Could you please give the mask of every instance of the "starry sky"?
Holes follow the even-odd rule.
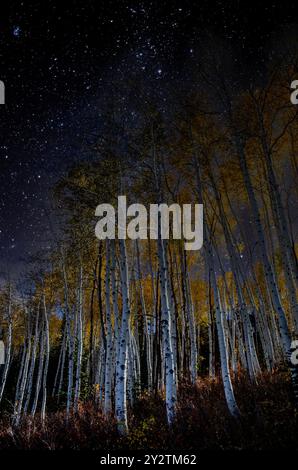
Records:
[[[153,87],[166,97],[178,84],[192,81],[202,41],[211,34],[228,42],[237,50],[236,56],[244,73],[253,74],[260,70],[281,32],[297,23],[294,1],[264,2],[192,0],[176,1],[172,0],[144,1],[115,0],[53,1],[11,1],[0,4],[0,78],[6,85],[6,104],[0,106],[0,279],[7,263],[15,273],[19,270],[27,257],[48,244],[47,211],[51,189],[61,174],[75,161],[89,157],[92,138],[100,129],[103,104],[110,91],[110,82],[116,82],[119,90],[127,77],[136,73],[144,78],[148,87]]]

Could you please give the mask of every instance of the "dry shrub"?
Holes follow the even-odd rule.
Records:
[[[90,402],[80,405],[79,414],[72,416],[66,423],[64,411],[49,412],[43,427],[38,416],[33,421],[29,417],[24,418],[19,428],[15,429],[11,428],[9,416],[3,417],[0,423],[0,449],[49,449],[54,450],[69,449],[117,451],[121,449],[134,450],[191,450],[195,451],[211,449],[215,450],[250,449],[273,449],[298,448],[298,437],[297,415],[292,400],[292,391],[288,376],[284,371],[272,374],[265,374],[258,378],[258,384],[253,384],[244,376],[240,375],[234,380],[235,394],[241,413],[241,421],[237,422],[229,416],[225,400],[221,380],[199,379],[195,387],[184,381],[179,388],[179,401],[176,420],[171,430],[167,427],[164,401],[161,395],[154,396],[144,393],[137,401],[129,414],[129,435],[123,438],[118,435],[115,419],[111,417],[107,418]]]

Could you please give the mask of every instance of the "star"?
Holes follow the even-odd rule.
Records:
[[[21,34],[21,30],[20,26],[14,26],[12,32],[15,37],[19,37]]]

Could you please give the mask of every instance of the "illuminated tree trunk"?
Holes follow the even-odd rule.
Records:
[[[32,350],[31,361],[28,375],[28,379],[27,392],[26,399],[24,407],[24,413],[26,413],[28,409],[31,396],[32,392],[33,377],[35,366],[38,343],[40,335],[39,326],[40,304],[40,302],[39,302],[36,313],[35,327],[34,340]]]
[[[82,266],[80,267],[79,280],[78,294],[77,311],[77,316],[76,320],[77,324],[77,346],[76,369],[75,389],[74,396],[74,410],[77,414],[78,410],[78,405],[80,396],[81,382],[81,374],[83,351],[83,317],[82,319],[83,313],[83,270]]]
[[[45,359],[43,372],[42,391],[41,417],[43,423],[45,420],[45,416],[47,396],[47,379],[49,362],[50,354],[50,345],[49,330],[49,326],[48,315],[46,305],[45,294],[43,294],[43,299],[44,321],[44,331],[45,353]]]
[[[127,355],[128,351],[129,331],[130,309],[128,274],[128,268],[126,250],[125,241],[119,238],[120,258],[121,290],[122,296],[122,312],[121,327],[119,339],[119,347],[116,364],[116,375],[115,398],[116,415],[119,433],[123,435],[127,433],[128,429],[127,416],[127,378],[128,360]]]
[[[241,283],[239,273],[238,264],[240,261],[236,253],[230,236],[229,229],[219,193],[215,183],[213,175],[209,172],[210,179],[219,211],[219,219],[222,226],[225,238],[227,249],[229,256],[237,293],[241,317],[243,323],[245,340],[246,350],[245,348],[249,374],[251,379],[255,381],[256,374],[260,372],[260,368],[256,354],[254,342],[251,332],[251,327],[246,304],[243,296]]]
[[[207,248],[208,252],[208,264],[210,271],[210,277],[214,295],[215,311],[218,340],[220,354],[221,370],[222,377],[227,405],[230,412],[233,417],[239,418],[240,414],[235,398],[232,384],[230,374],[227,353],[226,339],[225,338],[223,324],[223,313],[221,308],[221,304],[215,275],[210,242],[208,240],[209,247]]]
[[[73,380],[74,358],[74,338],[72,332],[71,317],[71,313],[69,299],[68,284],[66,270],[65,261],[62,257],[62,270],[64,286],[64,302],[67,333],[68,355],[68,382],[67,391],[66,414],[68,419],[70,412],[72,404],[73,390]]]
[[[141,304],[144,323],[143,327],[144,329],[145,345],[146,357],[147,371],[147,375],[148,389],[152,391],[152,375],[151,352],[151,345],[150,336],[148,331],[148,327],[147,312],[144,296],[142,281],[141,269],[140,262],[140,257],[138,240],[136,240],[137,267],[138,285],[139,283],[140,298]]]
[[[12,311],[11,286],[9,286],[8,293],[7,319],[8,325],[7,340],[6,342],[7,344],[5,352],[5,361],[3,373],[1,378],[0,391],[0,404],[2,399],[7,379],[9,367],[10,365],[11,356],[12,340]]]
[[[266,132],[264,128],[264,122],[259,108],[257,108],[261,132],[260,138],[265,160],[268,178],[268,184],[272,206],[273,213],[275,217],[275,223],[279,237],[282,252],[285,256],[283,259],[283,263],[285,270],[285,275],[290,279],[293,275],[293,279],[297,282],[298,274],[297,262],[290,238],[289,231],[281,196],[272,161],[272,152],[268,142]],[[294,286],[293,287],[293,293],[292,288],[290,289],[291,297],[291,305],[294,310],[295,320],[298,333],[298,308],[296,294]],[[294,295],[294,300],[291,296]]]
[[[161,304],[162,311],[161,315],[162,331],[162,348],[164,360],[164,369],[166,393],[166,404],[168,425],[171,425],[175,415],[175,410],[177,398],[174,358],[171,333],[171,315],[173,314],[170,309],[168,294],[168,288],[167,283],[169,282],[168,277],[167,265],[165,257],[166,253],[164,246],[164,239],[163,241],[159,235],[158,242],[158,255],[160,271]]]
[[[214,343],[213,320],[213,313],[212,298],[211,291],[212,293],[210,275],[209,273],[208,280],[208,334],[208,365],[209,377],[211,378],[215,378],[214,347],[215,343]]]
[[[23,367],[21,365],[21,379],[19,383],[19,389],[17,389],[14,412],[13,424],[17,426],[20,424],[23,403],[24,397],[27,381],[27,377],[29,364],[31,353],[31,323],[30,312],[25,309],[27,316],[27,320],[28,324],[27,329],[27,338],[25,347],[26,351]]]
[[[112,379],[113,351],[113,337],[112,324],[110,298],[110,265],[111,261],[110,248],[110,241],[106,239],[106,264],[105,287],[105,295],[106,317],[106,350],[105,373],[105,387],[104,410],[107,415],[111,412],[112,406]]]
[[[186,309],[187,316],[189,329],[190,343],[190,365],[191,379],[192,383],[195,383],[197,378],[197,356],[198,358],[197,349],[197,344],[195,323],[193,307],[190,288],[189,273],[188,275],[186,252],[184,251],[181,262],[182,270],[182,276],[184,280],[185,285]]]
[[[63,379],[64,375],[65,360],[66,354],[66,340],[67,338],[66,325],[65,323],[63,330],[63,335],[60,350],[57,368],[54,383],[52,394],[52,398],[53,397],[57,394],[58,399],[58,403],[59,401],[62,388]],[[57,388],[57,393],[56,391]]]
[[[223,383],[225,396],[228,408],[232,416],[237,419],[239,418],[240,414],[235,398],[230,374],[227,353],[227,347],[224,333],[221,304],[216,279],[214,267],[213,254],[209,229],[206,223],[204,223],[204,240],[206,247],[204,251],[205,261],[209,269],[211,286],[213,291],[216,323],[221,365],[221,372]],[[198,157],[194,151],[194,161],[197,183],[197,191],[200,204],[203,200],[202,183],[198,158]],[[206,215],[204,215],[204,221],[206,221]],[[191,132],[191,139],[193,146],[192,136]]]
[[[45,338],[44,317],[42,322],[41,329],[40,340],[39,351],[39,361],[38,365],[37,376],[35,384],[35,393],[33,402],[31,410],[31,414],[33,418],[34,417],[36,412],[39,398],[42,381],[42,377],[44,364],[44,356],[45,342]]]
[[[256,226],[256,230],[258,238],[260,252],[264,266],[264,271],[269,293],[271,297],[273,306],[276,313],[277,313],[282,342],[285,355],[289,357],[290,347],[291,341],[286,316],[281,302],[277,284],[272,267],[268,258],[264,234],[259,212],[258,204],[256,198],[248,169],[245,153],[242,143],[238,140],[236,141],[237,151],[245,185],[252,211]]]

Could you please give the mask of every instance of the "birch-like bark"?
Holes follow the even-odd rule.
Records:
[[[140,298],[143,318],[144,326],[145,346],[146,356],[147,372],[148,388],[150,392],[152,389],[152,373],[151,352],[151,339],[149,334],[148,327],[147,311],[144,296],[144,292],[143,290],[142,279],[140,261],[140,256],[138,239],[136,241],[137,267],[138,285],[139,283]]]
[[[20,423],[21,417],[24,397],[27,381],[27,377],[29,364],[31,353],[31,334],[32,336],[31,327],[32,327],[31,323],[30,310],[29,313],[25,307],[25,311],[27,315],[27,321],[28,323],[27,330],[26,353],[22,373],[19,388],[17,392],[14,410],[13,424],[17,427]]]
[[[240,414],[235,398],[232,384],[230,374],[227,353],[226,339],[225,338],[223,324],[223,311],[222,313],[220,298],[216,281],[211,244],[209,240],[209,233],[208,235],[208,240],[206,240],[207,246],[208,260],[208,264],[210,271],[210,278],[214,296],[215,312],[217,330],[219,347],[220,354],[221,370],[222,377],[227,405],[230,412],[233,417],[239,419]]]
[[[55,376],[53,389],[52,392],[52,397],[54,397],[57,393],[58,401],[59,403],[59,397],[61,392],[63,379],[66,351],[66,338],[67,340],[66,324],[64,324],[63,333],[59,356],[57,368]]]
[[[211,378],[215,378],[215,365],[214,348],[215,344],[214,339],[213,316],[212,297],[212,291],[211,286],[210,273],[209,272],[208,281],[209,279],[208,286],[208,342],[209,350],[208,348],[209,354],[208,358],[209,360],[209,377]]]
[[[71,319],[71,313],[69,300],[69,296],[67,276],[65,262],[64,257],[62,252],[62,269],[64,288],[64,301],[66,325],[67,330],[68,344],[68,378],[67,395],[66,412],[67,420],[69,417],[72,404],[73,390],[73,380],[74,358],[74,340],[72,332]]]
[[[228,408],[232,416],[237,419],[239,418],[240,414],[235,398],[228,363],[226,342],[224,333],[220,298],[216,280],[213,257],[213,253],[209,229],[206,223],[203,224],[205,246],[204,253],[206,265],[209,267],[210,279],[214,297],[214,302],[216,323],[221,365],[221,372],[223,383],[225,396]],[[192,132],[190,132],[191,141],[193,146],[194,156],[194,161],[197,183],[197,192],[200,203],[204,202],[203,201],[202,182],[198,158],[196,154],[192,136]],[[204,214],[204,221],[206,220],[206,216]]]
[[[219,210],[219,217],[223,230],[225,238],[227,249],[229,255],[236,288],[240,311],[243,322],[245,341],[246,346],[245,350],[250,378],[254,381],[256,380],[256,374],[260,372],[259,364],[256,355],[254,342],[251,333],[251,329],[248,316],[247,308],[242,291],[241,281],[240,283],[238,264],[241,260],[238,258],[232,242],[222,203],[217,186],[216,186],[214,178],[211,172],[208,172]]]
[[[40,340],[39,355],[39,362],[36,381],[35,384],[35,394],[31,410],[31,414],[33,418],[34,417],[36,412],[40,393],[42,381],[42,377],[44,364],[44,360],[45,340],[45,331],[44,318],[43,316],[43,321],[42,323]]]
[[[28,381],[26,399],[24,406],[24,413],[26,413],[28,409],[32,393],[33,376],[35,367],[37,349],[38,345],[39,335],[39,326],[40,306],[40,302],[38,303],[36,314],[35,325],[34,340],[32,350],[31,361],[28,376]]]
[[[186,309],[188,321],[190,338],[190,355],[191,353],[190,363],[191,379],[192,383],[195,383],[197,378],[197,363],[198,359],[197,346],[196,332],[193,305],[190,288],[190,283],[189,276],[187,268],[187,262],[186,253],[184,250],[184,256],[182,256],[181,264],[182,266],[182,275],[185,282]]]
[[[9,367],[10,365],[11,356],[12,342],[12,302],[11,287],[9,284],[8,293],[8,299],[7,314],[8,330],[7,335],[5,357],[5,363],[3,373],[1,378],[0,393],[0,404],[2,399],[7,379]]]
[[[283,348],[285,356],[289,357],[291,341],[286,316],[281,302],[277,284],[273,270],[267,254],[264,231],[262,227],[258,204],[256,198],[248,169],[245,153],[242,141],[238,138],[236,140],[236,147],[247,193],[255,222],[259,245],[260,254],[263,262],[266,282],[267,282],[268,292],[271,298],[274,309],[278,317],[278,322],[282,340]]]
[[[121,288],[122,298],[122,311],[121,328],[119,338],[119,348],[116,363],[116,374],[115,397],[115,407],[118,430],[121,435],[128,433],[127,410],[127,384],[128,362],[127,355],[128,351],[129,329],[130,313],[129,286],[128,279],[128,267],[125,240],[119,238],[120,260]]]
[[[110,265],[111,261],[110,246],[110,242],[107,238],[106,243],[106,263],[105,286],[105,297],[106,319],[106,350],[105,373],[105,386],[104,407],[104,411],[107,416],[112,410],[112,379],[113,349],[113,336],[112,325],[110,289]]]
[[[46,304],[45,294],[43,292],[43,302],[44,324],[44,330],[45,356],[43,372],[42,387],[42,392],[41,415],[41,419],[43,424],[45,421],[46,412],[47,392],[47,380],[49,363],[50,355],[50,349],[49,326],[49,322]]]
[[[170,309],[170,305],[168,295],[168,273],[166,259],[166,251],[164,245],[164,240],[162,240],[159,231],[158,246],[158,255],[160,270],[161,305],[162,348],[164,361],[164,370],[166,394],[166,407],[168,424],[172,425],[175,416],[175,412],[177,397],[175,374],[174,356],[173,351],[171,329],[172,325],[171,318],[172,313]],[[159,218],[159,228],[160,226],[160,216]]]
[[[81,382],[81,373],[83,350],[83,322],[82,318],[83,314],[83,268],[81,264],[79,275],[78,302],[77,309],[77,346],[76,369],[75,389],[74,396],[74,410],[76,414],[78,411],[78,405],[80,396]]]

